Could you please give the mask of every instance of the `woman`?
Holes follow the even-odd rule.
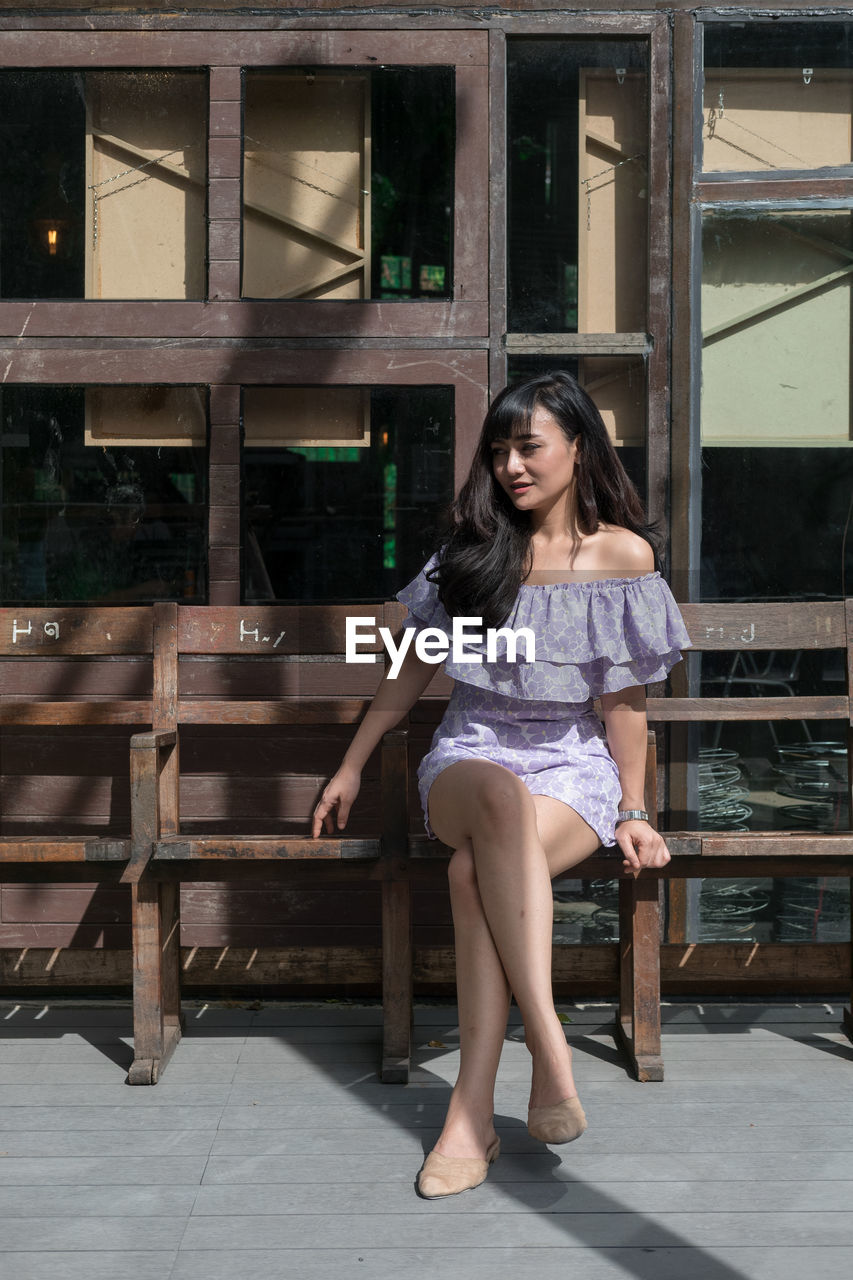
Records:
[[[626,869],[664,866],[670,856],[662,837],[648,824],[643,791],[647,739],[644,684],[664,678],[690,643],[676,604],[660,575],[642,506],[592,401],[568,373],[553,373],[500,393],[487,414],[471,471],[453,509],[453,526],[440,551],[397,597],[411,610],[405,626],[449,630],[452,617],[482,617],[484,628],[533,629],[536,660],[516,661],[504,642],[486,662],[447,661],[445,668],[457,683],[418,775],[427,831],[454,849],[448,870],[455,936],[461,1060],[443,1131],[418,1176],[417,1189],[427,1199],[455,1194],[482,1183],[500,1148],[493,1121],[495,1082],[512,994],[521,1012],[533,1068],[527,1127],[533,1136],[551,1144],[572,1141],[587,1127],[572,1075],[571,1054],[554,1007],[551,986],[552,878],[577,865],[602,845],[620,845]],[[365,762],[380,739],[423,693],[436,670],[410,646],[396,680],[385,678],[314,814],[314,834],[345,826]],[[604,728],[592,706],[600,698]]]

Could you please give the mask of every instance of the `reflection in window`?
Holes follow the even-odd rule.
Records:
[[[507,42],[509,205],[509,330],[519,332],[637,333],[645,330],[648,120],[646,55],[640,42],[516,39]]]
[[[643,500],[646,489],[646,374],[643,359],[631,357],[549,357],[512,355],[508,361],[508,379],[510,383],[561,370],[571,373],[592,398],[601,414],[611,439],[619,453],[620,459]]]
[[[394,388],[245,388],[243,409],[245,448],[243,457],[244,567],[244,598],[247,603],[265,600],[358,602],[388,598],[419,571],[433,542],[437,517],[452,496],[452,389],[445,387]]]
[[[801,170],[851,164],[851,120],[853,116],[853,25],[841,23],[810,23],[759,22],[705,25],[705,83],[703,109],[703,164],[704,171],[738,171]]]
[[[853,579],[853,537],[849,536],[853,475],[851,412],[851,339],[853,335],[853,216],[846,211],[760,213],[713,211],[706,214],[703,234],[701,439],[703,448],[701,598],[836,597],[849,593]]]
[[[0,580],[3,603],[53,604],[83,602],[142,603],[157,599],[203,600],[206,592],[206,399],[201,387],[104,387],[8,386],[2,390],[2,448],[0,452]]]
[[[205,295],[207,77],[201,72],[145,71],[85,72],[3,71],[0,82],[0,296],[8,298],[201,298]]]
[[[353,70],[349,71],[249,72],[245,76],[243,292],[244,296],[307,299],[444,298],[452,295],[451,260],[454,137],[453,72],[448,68]]]
[[[850,818],[847,772],[846,721],[839,720],[719,721],[690,724],[687,741],[693,766],[688,772],[693,790],[686,814],[672,814],[669,825],[683,829],[726,832],[768,831],[833,832],[849,830]],[[849,889],[847,881],[833,878],[765,878],[710,879],[688,882],[695,936],[689,941],[847,941],[850,936]],[[845,694],[845,651],[812,649],[787,651],[725,651],[688,654],[685,661],[701,669],[700,695],[718,697],[796,696],[801,697]]]

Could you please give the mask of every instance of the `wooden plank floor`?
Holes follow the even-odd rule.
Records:
[[[530,1066],[516,1021],[509,1028],[498,1085],[497,1124],[504,1149],[485,1186],[446,1201],[424,1202],[414,1195],[413,1179],[440,1126],[457,1063],[455,1010],[448,1002],[417,1007],[418,1068],[409,1087],[378,1083],[379,1011],[375,1006],[349,1004],[189,1005],[187,1034],[157,1088],[128,1088],[130,1010],[124,1004],[0,1004],[0,1275],[15,1280],[150,1280],[522,1280],[848,1280],[853,1273],[853,1048],[839,1030],[840,1005],[817,1000],[794,1003],[671,1003],[665,1008],[665,1083],[640,1085],[627,1075],[607,1031],[613,1010],[602,1002],[563,1007],[590,1129],[575,1145],[551,1150],[530,1139],[524,1125]]]

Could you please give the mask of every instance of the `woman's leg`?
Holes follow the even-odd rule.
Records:
[[[457,998],[460,1035],[460,1067],[442,1133],[434,1148],[442,1154],[454,1157],[482,1158],[495,1136],[493,1121],[495,1080],[506,1029],[511,992],[487,922],[480,897],[472,845],[468,842],[458,846],[451,859],[448,874],[454,928]]]
[[[552,798],[532,796],[512,772],[487,761],[470,761],[448,767],[431,787],[429,803],[430,821],[439,838],[458,849],[451,865],[451,891],[457,940],[457,979],[459,990],[463,1065],[438,1148],[444,1155],[483,1155],[491,1130],[483,1117],[491,1115],[495,1074],[505,1030],[509,982],[524,1017],[526,1040],[534,1061],[530,1106],[544,1106],[575,1094],[569,1051],[553,1006],[551,991],[552,876],[582,860],[598,847],[598,837],[575,811]]]

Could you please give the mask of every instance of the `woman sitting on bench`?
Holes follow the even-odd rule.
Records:
[[[604,846],[620,846],[627,869],[664,866],[670,855],[662,838],[648,823],[643,793],[646,746],[645,684],[664,679],[690,642],[676,603],[656,567],[657,557],[638,494],[622,466],[595,405],[568,373],[553,373],[507,389],[496,398],[487,415],[468,478],[453,507],[451,530],[419,576],[397,596],[410,610],[405,626],[450,634],[453,618],[476,618],[493,631],[490,649],[474,640],[465,654],[451,653],[444,668],[457,683],[418,775],[427,832],[455,850],[448,866],[455,935],[461,1061],[444,1128],[418,1175],[417,1190],[426,1199],[452,1195],[481,1184],[500,1149],[494,1125],[494,1088],[512,994],[521,1012],[533,1068],[528,1117],[530,1135],[547,1143],[571,1142],[587,1127],[572,1075],[571,1053],[554,1007],[551,984],[552,880]],[[394,681],[386,674],[340,766],[315,809],[313,835],[345,826],[369,753],[424,692],[436,669],[411,644]],[[496,629],[529,629],[535,638],[535,659],[512,652]],[[593,709],[600,697],[604,727]]]

